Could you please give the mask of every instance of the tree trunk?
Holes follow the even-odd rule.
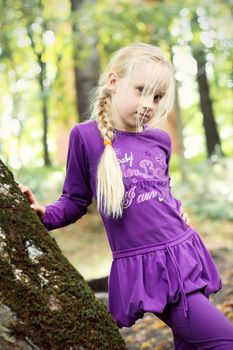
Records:
[[[40,71],[39,78],[39,82],[41,90],[42,100],[42,106],[43,126],[43,140],[42,138],[43,143],[44,165],[48,167],[52,165],[51,162],[49,154],[48,145],[48,118],[49,120],[48,113],[48,99],[47,95],[48,93],[44,86],[44,82],[46,78],[46,63],[42,62],[42,61],[41,57],[38,58],[41,70]]]
[[[77,21],[74,21],[72,25],[73,37],[78,39],[74,41],[74,52],[73,56],[74,60],[74,73],[75,81],[76,103],[76,107],[77,113],[79,117],[79,121],[81,122],[89,118],[88,112],[89,104],[89,97],[90,93],[97,83],[99,75],[100,65],[99,58],[99,54],[96,48],[97,37],[93,38],[88,37],[86,33],[80,31],[79,24]],[[72,17],[75,18],[75,15],[79,10],[86,2],[94,4],[95,0],[70,0],[71,6]],[[88,42],[89,50],[89,54],[88,58],[84,61],[80,62],[80,52],[84,51],[84,46],[87,41]]]
[[[45,61],[44,63],[42,58],[45,48],[39,52],[37,52],[36,48],[36,44],[33,37],[33,32],[29,23],[27,26],[27,32],[30,39],[32,48],[37,58],[37,61],[40,67],[40,72],[38,78],[39,83],[40,87],[40,91],[42,100],[42,107],[43,129],[43,138],[42,136],[43,151],[44,165],[47,166],[52,166],[49,154],[48,145],[48,121],[49,117],[48,112],[48,92],[46,88],[45,87],[44,82],[46,78],[46,72],[47,68],[46,63]],[[46,29],[46,23],[44,26],[44,32]]]
[[[75,68],[75,82],[76,86],[75,88],[77,95],[78,110],[79,116],[79,122],[84,121],[90,117],[88,113],[89,111],[89,96],[91,91],[97,84],[99,73],[99,54],[97,50],[93,47],[90,52],[90,54],[87,60],[84,65]]]
[[[0,349],[9,350],[86,350],[90,349],[113,350],[123,350],[127,348],[119,333],[118,329],[104,305],[96,299],[93,292],[81,276],[62,254],[54,239],[52,239],[24,197],[14,181],[13,176],[0,160]]]
[[[206,55],[203,44],[200,41],[200,32],[201,30],[198,21],[198,16],[196,12],[192,15],[191,23],[192,31],[194,34],[195,40],[192,46],[192,50],[193,56],[196,61],[197,65],[197,79],[200,98],[200,105],[203,116],[203,124],[206,137],[206,144],[207,148],[208,158],[210,158],[212,154],[216,153],[219,155],[224,156],[223,152],[221,148],[221,141],[218,132],[211,100],[209,85],[206,72]]]
[[[203,115],[203,122],[206,138],[206,144],[209,158],[213,153],[217,153],[222,156],[223,154],[221,147],[221,143],[216,124],[213,111],[211,97],[210,98],[209,86],[206,73],[206,64],[205,53],[202,51],[196,51],[194,48],[193,53],[194,57],[197,63],[197,78],[199,90],[200,98],[200,104]]]

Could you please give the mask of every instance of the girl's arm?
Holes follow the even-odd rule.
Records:
[[[93,195],[90,184],[89,173],[88,158],[86,152],[85,145],[76,125],[72,130],[70,134],[66,170],[66,175],[61,196],[57,201],[45,207],[40,205],[33,193],[29,188],[19,183],[19,187],[26,196],[28,201],[32,208],[37,214],[47,229],[51,230],[65,226],[76,221],[84,215],[87,211],[87,207],[91,204]]]
[[[66,168],[66,175],[61,196],[57,201],[45,207],[45,213],[42,218],[43,225],[49,230],[52,230],[61,227],[66,226],[76,221],[84,215],[87,211],[87,207],[91,204],[93,195],[90,184],[88,160],[85,144],[78,129],[78,124],[71,131],[70,135]]]

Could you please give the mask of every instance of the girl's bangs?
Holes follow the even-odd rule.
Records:
[[[151,73],[149,78],[145,85],[144,90],[144,96],[149,96],[147,95],[153,94],[154,96],[159,95],[163,96],[165,95],[170,84],[171,74],[170,70],[164,65],[160,63],[159,63],[152,65]]]

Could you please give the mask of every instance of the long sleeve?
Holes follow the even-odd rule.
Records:
[[[87,211],[87,207],[91,204],[93,195],[90,184],[89,178],[88,159],[84,142],[77,126],[75,126],[71,131],[70,135],[66,168],[66,174],[61,197],[55,202],[46,206],[46,210],[42,220],[42,222],[47,229],[50,230],[66,226],[76,221],[84,215]]]

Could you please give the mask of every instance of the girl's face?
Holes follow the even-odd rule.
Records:
[[[152,62],[147,62],[145,63],[141,63],[136,65],[131,73],[121,78],[119,78],[115,72],[110,73],[108,82],[109,84],[109,88],[112,92],[112,102],[111,106],[114,125],[115,128],[120,130],[132,132],[138,131],[142,131],[142,125],[152,119],[156,112],[159,100],[164,96],[160,93],[155,93],[152,85],[151,91],[141,98],[145,87],[149,88],[147,83],[151,81],[151,74],[157,64]],[[141,127],[138,127],[137,120],[139,120]],[[138,108],[140,104],[140,111],[138,115]]]

